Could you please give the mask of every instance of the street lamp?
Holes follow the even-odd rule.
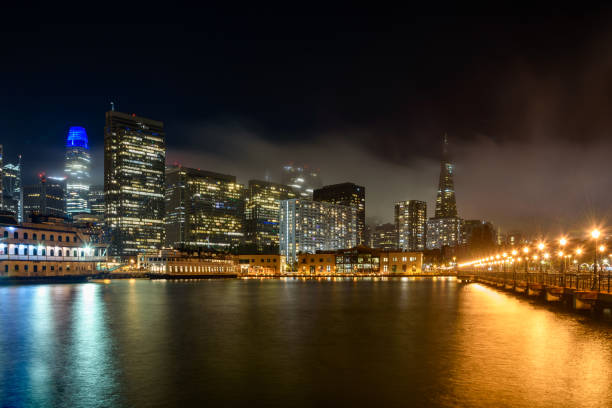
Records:
[[[525,254],[524,259],[525,257],[525,273],[528,273],[528,263],[529,257],[526,255],[529,253],[529,249],[526,245],[523,249],[523,253]]]
[[[592,238],[594,239],[595,244],[593,274],[593,282],[592,289],[594,290],[597,284],[597,251],[598,243],[597,241],[600,236],[600,231],[596,229],[594,229],[591,233]]]
[[[538,249],[540,252],[541,253],[545,247],[544,243],[540,242],[538,245]],[[542,261],[540,261],[539,264],[539,271],[541,275],[542,273]],[[536,259],[537,259],[537,256],[533,258]]]

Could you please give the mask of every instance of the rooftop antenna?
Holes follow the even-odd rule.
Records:
[[[111,111],[115,111],[115,105],[113,101],[110,102],[111,106]]]

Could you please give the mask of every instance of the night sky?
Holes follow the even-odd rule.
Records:
[[[86,127],[94,157],[94,183],[101,183],[104,115],[113,100],[117,110],[165,121],[167,136],[167,161],[235,175],[245,183],[251,178],[279,180],[281,165],[291,161],[319,168],[324,183],[351,181],[366,186],[369,222],[392,221],[394,202],[407,199],[427,200],[433,215],[442,134],[448,133],[457,167],[455,180],[460,217],[486,219],[507,230],[558,232],[588,226],[592,222],[612,222],[612,193],[609,183],[612,124],[612,13],[595,9],[568,16],[554,14],[454,17],[426,16],[399,10],[388,16],[351,16],[351,11],[329,15],[272,15],[269,9],[242,16],[221,15],[215,10],[182,10],[183,18],[162,14],[166,21],[133,12],[121,18],[96,20],[85,12],[79,19],[32,18],[27,25],[6,15],[0,30],[2,37],[0,140],[5,150],[5,162],[23,154],[25,183],[33,183],[37,173],[62,174],[63,142],[71,124]]]

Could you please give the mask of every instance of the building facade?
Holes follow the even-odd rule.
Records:
[[[163,249],[165,250],[151,251],[139,254],[137,258],[137,266],[153,274],[158,274],[164,277],[179,278],[215,276],[223,277],[224,276],[230,277],[237,276],[239,271],[237,259],[231,255],[215,253],[202,253]]]
[[[294,264],[299,253],[314,253],[319,250],[335,250],[343,248],[350,248],[356,246],[357,238],[357,217],[355,208],[331,203],[314,201],[307,199],[290,199],[281,202],[280,232],[280,252],[286,259],[289,264]]]
[[[462,234],[463,232],[463,241],[471,250],[486,252],[491,251],[497,244],[497,232],[492,223],[484,220],[464,220]]]
[[[242,254],[238,256],[241,275],[253,276],[278,275],[282,275],[286,273],[286,261],[283,255],[275,254]]]
[[[411,200],[399,202],[395,206],[395,226],[398,236],[398,248],[405,250],[416,252],[426,250],[427,212],[427,205],[425,201]]]
[[[244,235],[244,186],[236,182],[235,176],[189,168],[174,166],[167,169],[166,209],[167,215],[166,223],[167,245],[184,248],[206,248],[224,251],[232,250],[242,243]]]
[[[98,223],[103,223],[104,221],[105,206],[104,187],[103,185],[93,185],[95,186],[90,186],[88,194],[88,205],[90,214],[92,218],[96,219]]]
[[[314,190],[322,186],[322,182],[318,170],[313,169],[306,165],[302,166],[292,164],[288,164],[283,167],[281,182],[284,185],[291,187],[299,197],[312,198]]]
[[[441,249],[445,247],[454,247],[463,243],[462,234],[463,220],[456,218],[432,218],[427,221],[427,236],[426,240],[427,244],[427,249]]]
[[[247,247],[252,248],[259,253],[279,254],[280,210],[281,201],[294,198],[297,196],[291,187],[280,184],[258,180],[250,180],[248,186],[245,204],[245,243]]]
[[[365,187],[356,185],[355,183],[343,183],[325,186],[314,190],[313,195],[313,200],[354,207],[356,209],[357,221],[357,242],[359,246],[365,243],[365,226],[366,214]]]
[[[106,122],[104,140],[104,181],[105,223],[111,234],[111,242],[110,251],[113,256],[126,256],[135,255],[140,252],[160,248],[164,242],[165,190],[165,159],[166,151],[164,127],[163,122],[109,110],[106,114]]]
[[[372,248],[376,249],[389,251],[390,250],[395,250],[399,248],[398,239],[397,229],[395,224],[391,223],[387,223],[374,226],[372,230]]]
[[[41,215],[62,218],[67,218],[65,197],[66,181],[64,177],[52,177],[41,174],[39,184],[27,186],[23,186],[23,208],[25,219],[33,215]]]
[[[318,275],[407,275],[422,273],[423,253],[417,252],[383,251],[362,246],[334,251],[319,251],[314,254],[301,254],[298,258],[297,272],[301,274]]]
[[[56,219],[48,217],[34,217],[37,222],[27,222],[20,224],[12,222],[4,217],[0,217],[0,273],[0,278],[25,277],[34,278],[90,275],[96,273],[96,264],[106,261],[107,247],[100,243],[85,230],[64,223],[62,219]]]
[[[19,222],[23,222],[23,195],[21,173],[21,156],[20,154],[17,164],[6,163],[5,157],[3,157],[2,176],[2,209],[10,212],[14,214]]]
[[[91,159],[86,131],[83,127],[74,126],[69,129],[66,141],[65,168],[66,182],[66,212],[70,215],[78,213],[89,213],[88,196],[90,184],[90,169]]]

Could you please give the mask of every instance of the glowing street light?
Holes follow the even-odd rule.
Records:
[[[597,277],[598,279],[597,272],[597,251],[598,243],[597,241],[600,236],[600,231],[596,229],[592,230],[591,235],[593,237],[595,246],[594,256],[593,277],[593,281],[592,290],[596,289],[597,283]]]

